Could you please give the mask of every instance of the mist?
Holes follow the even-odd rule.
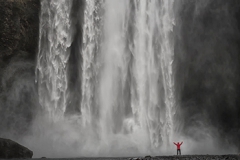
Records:
[[[0,105],[1,113],[0,111],[1,117],[1,123],[0,121],[1,130],[0,134],[2,138],[3,137],[9,138],[18,139],[28,132],[33,120],[37,114],[38,109],[39,109],[37,92],[37,88],[35,84],[35,67],[34,63],[21,53],[11,59],[4,71],[3,69],[1,80]]]

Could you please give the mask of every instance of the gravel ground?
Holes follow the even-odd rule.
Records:
[[[240,154],[236,155],[191,155],[173,156],[163,156],[149,157],[151,156],[143,157],[107,157],[103,157],[95,158],[97,157],[91,158],[84,158],[86,157],[78,158],[42,158],[24,159],[27,160],[86,160],[84,159],[89,160],[240,160]],[[12,160],[14,160],[13,158]]]

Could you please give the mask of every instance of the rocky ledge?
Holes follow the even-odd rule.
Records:
[[[0,138],[0,159],[13,158],[32,158],[33,154],[33,152],[27,148],[13,141],[8,139]]]

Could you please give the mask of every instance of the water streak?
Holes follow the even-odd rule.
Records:
[[[69,48],[72,42],[72,33],[70,12],[71,12],[72,1],[64,0],[42,0],[41,3],[40,28],[39,50],[38,54],[37,63],[37,70],[36,68],[38,86],[39,94],[39,100],[41,105],[47,112],[52,119],[56,120],[63,117],[66,108],[67,98],[67,64],[70,52]]]

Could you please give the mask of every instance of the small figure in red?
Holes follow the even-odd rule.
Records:
[[[181,151],[180,146],[181,146],[183,142],[179,143],[180,142],[175,143],[174,141],[174,143],[177,147],[177,156],[178,154],[181,155]]]

